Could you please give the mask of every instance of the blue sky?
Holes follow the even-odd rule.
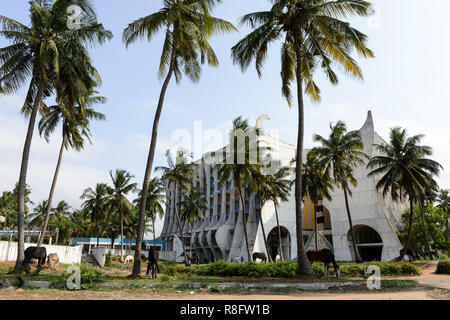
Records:
[[[396,126],[406,127],[410,134],[425,133],[424,143],[433,147],[436,159],[446,168],[450,167],[450,153],[449,118],[450,92],[446,75],[450,74],[450,39],[447,35],[450,25],[448,14],[450,7],[448,0],[431,0],[426,3],[416,0],[372,0],[378,13],[369,20],[351,19],[352,23],[369,36],[369,45],[377,57],[369,60],[358,60],[364,73],[364,81],[351,79],[340,73],[340,86],[330,86],[322,75],[317,74],[317,81],[322,91],[322,102],[318,104],[306,99],[305,128],[305,147],[312,147],[312,133],[327,134],[329,123],[344,120],[350,129],[359,129],[363,124],[368,110],[372,110],[376,131],[386,139],[390,128]],[[155,37],[151,43],[140,42],[126,49],[121,40],[122,31],[130,22],[159,9],[162,4],[160,0],[95,0],[95,5],[100,22],[114,33],[114,39],[102,46],[91,50],[93,59],[104,81],[100,91],[109,101],[98,109],[107,115],[107,122],[92,124],[93,144],[80,153],[68,152],[65,156],[56,193],[56,201],[64,199],[77,209],[80,204],[79,196],[84,188],[102,181],[109,182],[108,170],[122,167],[134,174],[140,186],[146,161],[153,117],[161,86],[157,73],[163,37]],[[297,121],[296,108],[290,109],[281,96],[279,44],[274,44],[271,48],[262,79],[258,78],[253,67],[243,74],[238,67],[233,65],[230,56],[230,48],[249,31],[237,24],[237,19],[246,13],[269,8],[269,2],[262,0],[226,0],[215,10],[214,15],[234,22],[241,32],[213,37],[211,42],[220,60],[220,68],[204,67],[201,82],[193,85],[186,78],[178,85],[173,81],[170,85],[160,124],[159,142],[155,165],[165,165],[164,151],[175,143],[171,137],[182,128],[193,133],[195,121],[201,121],[203,129],[219,129],[225,133],[233,118],[242,115],[253,123],[261,113],[270,115],[273,119],[264,123],[267,130],[277,130],[280,139],[296,144]],[[12,189],[18,178],[20,161],[27,122],[18,112],[24,98],[24,90],[14,95],[0,98],[0,191]],[[38,203],[47,197],[61,138],[56,133],[49,145],[35,133],[31,155],[28,182],[32,188],[32,200]],[[28,24],[28,0],[14,0],[2,5],[0,14]],[[444,170],[439,180],[442,187],[450,189],[450,173]],[[7,44],[4,39],[0,39],[1,47]]]

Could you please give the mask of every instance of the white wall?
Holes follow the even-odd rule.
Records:
[[[71,264],[77,264],[81,263],[82,246],[77,246],[71,247],[67,246],[43,245],[47,250],[47,254],[56,253],[58,254],[60,263]],[[17,242],[0,241],[0,261],[15,261],[17,257]],[[36,244],[25,243],[25,249],[31,246],[36,246]]]

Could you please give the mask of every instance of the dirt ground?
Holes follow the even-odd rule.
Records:
[[[81,291],[73,292],[61,290],[47,289],[36,290],[26,289],[23,291],[17,291],[13,289],[0,289],[0,300],[318,300],[431,300],[450,300],[450,286],[450,275],[438,275],[434,273],[436,267],[435,263],[430,265],[421,269],[421,275],[412,277],[398,277],[398,279],[404,279],[415,280],[419,282],[420,286],[412,289],[400,290],[379,291],[377,292],[350,290],[351,291],[313,292],[298,291],[290,292],[270,292],[258,291],[254,292],[224,293],[213,293],[208,290],[204,289],[195,290],[191,292],[159,291],[148,289],[103,290],[93,291]],[[10,266],[2,263],[1,267],[5,268]],[[124,269],[121,273],[128,273]],[[429,289],[429,287],[436,287],[436,289]]]
[[[185,293],[158,293],[150,291],[144,292],[121,291],[99,292],[86,291],[72,292],[57,290],[46,290],[42,293],[35,290],[23,292],[17,292],[13,290],[4,289],[0,291],[0,300],[450,300],[450,292],[438,289],[431,290],[421,289],[416,289],[409,291],[371,293],[373,292],[333,293],[327,293],[305,292],[293,293],[288,295],[284,294],[216,294],[203,292]]]

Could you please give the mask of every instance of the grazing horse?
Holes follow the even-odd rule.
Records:
[[[48,267],[51,268],[53,266],[55,266],[59,267],[59,257],[57,253],[51,253],[53,254],[49,254],[47,258]]]
[[[267,263],[267,257],[265,253],[257,252],[256,252],[252,254],[252,257],[253,261],[256,261],[256,259],[260,259],[262,262]]]
[[[134,257],[130,255],[128,255],[125,259],[123,264],[126,265],[128,265],[130,263],[134,263]]]
[[[328,272],[329,264],[332,263],[334,267],[335,274],[338,279],[340,278],[340,274],[339,267],[336,262],[333,253],[328,249],[321,249],[323,250],[315,251],[311,250],[306,253],[307,257],[311,264],[312,265],[314,261],[320,262],[324,262],[324,267],[325,275],[328,275]]]
[[[408,250],[407,248],[405,255],[407,255],[409,258],[409,262],[414,262],[416,260],[420,260],[420,258],[418,254],[410,248]],[[400,253],[400,257],[403,254],[404,250],[405,249],[401,249],[399,253]]]
[[[148,262],[146,275],[149,275],[151,269],[152,277],[152,279],[156,279],[157,277],[157,273],[160,273],[160,269],[158,263],[159,255],[159,251],[149,250],[149,254],[148,258],[149,262]]]
[[[25,267],[26,273],[30,275],[30,263],[32,259],[37,259],[38,261],[38,272],[41,270],[44,264],[47,257],[47,252],[45,247],[28,247],[25,251],[25,258],[22,264],[22,267]]]

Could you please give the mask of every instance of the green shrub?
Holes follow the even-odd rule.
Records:
[[[440,253],[438,253],[438,256],[439,260],[450,260],[450,257],[448,255]]]
[[[437,266],[436,273],[441,274],[450,274],[450,260],[444,260],[439,262]]]
[[[97,268],[87,264],[84,264],[80,266],[81,278],[81,288],[84,289],[88,289],[96,286],[97,284],[102,282],[102,272],[97,269]]]
[[[104,266],[108,268],[112,267],[112,256],[110,252],[109,251],[106,255],[105,261],[105,265]]]
[[[243,263],[234,263],[222,261],[212,263],[205,266],[197,267],[196,271],[198,275],[208,276],[227,277],[238,276],[254,278],[269,277],[286,278],[295,276],[297,265],[295,261],[286,261],[275,263],[269,263],[265,264],[253,262]]]
[[[177,274],[177,270],[176,266],[166,266],[162,272],[163,273],[169,276],[175,276]]]

